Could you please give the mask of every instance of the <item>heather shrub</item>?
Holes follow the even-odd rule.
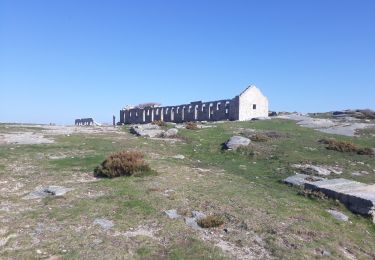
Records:
[[[269,140],[270,138],[265,134],[259,133],[257,133],[255,134],[250,137],[251,141],[258,142],[265,142]]]
[[[156,120],[151,123],[154,125],[156,125],[160,127],[164,127],[167,126],[166,122],[165,122],[162,120]]]
[[[224,222],[222,218],[218,216],[214,215],[209,215],[211,216],[208,216],[198,220],[197,223],[200,227],[205,228],[219,227],[220,226],[224,224]]]
[[[321,139],[323,140],[319,140],[319,142],[328,145],[325,147],[329,150],[333,150],[341,152],[357,152],[358,149],[356,145],[351,142],[347,141],[339,141],[331,139]]]
[[[187,123],[185,128],[189,130],[195,130],[199,129],[197,124],[194,122],[189,122]]]
[[[328,145],[326,147],[326,149],[331,150],[333,150],[341,152],[351,152],[356,153],[360,155],[372,155],[374,154],[371,148],[359,148],[354,144],[352,142],[346,141],[339,141],[332,139],[322,139],[318,142]]]
[[[94,176],[99,177],[106,177],[110,178],[122,176],[126,176],[137,175],[141,173],[150,172],[151,170],[149,166],[145,161],[142,153],[135,151],[121,151],[112,154],[104,161],[97,167],[95,168],[94,172]]]

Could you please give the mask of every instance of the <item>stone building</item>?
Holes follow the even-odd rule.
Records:
[[[228,99],[208,102],[197,101],[182,105],[161,107],[157,106],[152,106],[141,108],[128,106],[120,111],[120,124],[139,124],[150,123],[156,120],[161,120],[167,122],[173,122],[178,123],[196,121],[210,121],[233,120],[245,121],[260,117],[268,117],[268,100],[255,85],[250,85],[239,95],[232,99]]]

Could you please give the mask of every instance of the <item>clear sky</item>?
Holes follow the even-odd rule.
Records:
[[[209,101],[237,96],[248,84],[256,84],[270,100],[270,110],[312,112],[351,108],[375,108],[375,0],[369,0],[244,0],[169,0],[117,0],[65,0],[61,1],[19,0],[0,0],[0,122],[69,123],[80,117],[93,117],[100,122],[111,122],[113,113],[118,118],[119,110],[126,104],[135,104],[153,101],[168,105],[175,105],[198,100]]]

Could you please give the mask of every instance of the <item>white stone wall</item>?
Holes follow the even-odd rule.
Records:
[[[252,118],[263,117],[268,117],[268,100],[261,92],[255,85],[248,87],[239,97],[239,119],[240,121],[251,120]],[[254,110],[253,106],[255,105],[257,106]]]

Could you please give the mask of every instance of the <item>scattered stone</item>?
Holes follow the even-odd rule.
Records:
[[[232,136],[225,144],[226,148],[228,149],[235,150],[240,147],[243,146],[248,146],[251,142],[251,140],[247,138],[239,136]]]
[[[181,160],[185,159],[185,156],[183,155],[174,155],[176,156],[172,156],[172,158],[177,159],[181,159]]]
[[[325,180],[325,178],[312,176],[304,174],[296,174],[294,175],[289,177],[283,180],[284,183],[293,185],[294,186],[301,186],[305,184],[305,183],[309,183],[317,181]]]
[[[327,257],[331,256],[331,253],[329,251],[323,250],[322,252],[322,256],[326,256]]]
[[[178,133],[178,129],[174,128],[170,128],[172,129],[168,129],[163,135],[163,137],[168,138],[176,137]]]
[[[103,219],[95,219],[93,223],[95,225],[100,225],[104,230],[108,230],[112,228],[114,225],[113,221],[102,218]]]
[[[176,219],[180,217],[181,217],[177,212],[177,210],[173,209],[168,210],[164,211],[165,215],[166,213],[168,217],[172,219]]]
[[[44,198],[48,196],[62,196],[66,193],[74,189],[70,188],[66,188],[61,186],[48,186],[46,187],[39,187],[37,188],[32,192],[28,195],[23,198],[26,199],[37,199]]]
[[[338,211],[334,210],[328,210],[326,211],[332,215],[332,217],[333,217],[338,220],[341,221],[348,221],[349,217],[344,214]]]

